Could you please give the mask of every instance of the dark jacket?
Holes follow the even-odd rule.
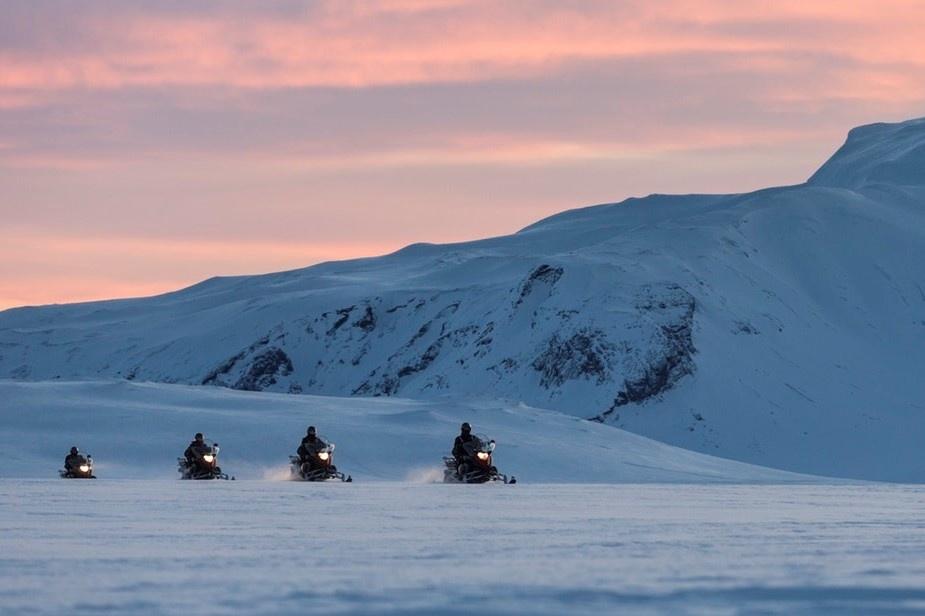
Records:
[[[477,438],[471,434],[461,434],[455,438],[452,454],[458,461],[469,456],[470,452],[466,449],[465,445],[469,443],[477,442]]]
[[[210,451],[211,447],[204,442],[200,443],[194,440],[190,444],[184,453],[184,455],[188,461],[192,462],[201,460],[202,456]]]
[[[307,436],[302,439],[302,440],[297,452],[298,455],[303,461],[312,458],[317,453],[327,447],[327,444],[320,438],[316,436],[314,438]]]
[[[78,469],[80,465],[86,463],[86,458],[80,454],[68,454],[65,459],[64,466],[66,470],[70,471]]]

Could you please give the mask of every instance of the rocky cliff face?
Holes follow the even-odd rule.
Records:
[[[205,385],[219,385],[236,389],[298,393],[320,392],[370,396],[415,396],[442,393],[538,398],[545,403],[577,394],[596,401],[583,412],[604,420],[619,406],[655,398],[695,370],[693,332],[696,300],[677,283],[649,284],[582,299],[576,309],[569,268],[542,263],[526,270],[519,281],[507,288],[484,289],[482,294],[464,290],[367,297],[351,305],[322,310],[316,315],[280,323],[254,341],[208,368],[197,381]],[[631,309],[618,317],[600,319],[607,303],[622,302],[623,292],[633,296]]]

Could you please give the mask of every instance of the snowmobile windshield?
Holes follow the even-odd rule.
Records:
[[[491,453],[495,446],[495,442],[487,436],[483,434],[474,435],[475,441],[473,445],[473,451],[480,452]]]

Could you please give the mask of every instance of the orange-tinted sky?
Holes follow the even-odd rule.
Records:
[[[5,0],[0,5],[0,307],[157,293],[216,275],[291,269],[323,260],[383,253],[415,241],[453,241],[511,232],[555,211],[652,192],[737,191],[804,180],[837,146],[852,125],[925,116],[925,4],[918,0],[839,2],[667,0],[663,2],[390,0],[371,1],[211,0]]]

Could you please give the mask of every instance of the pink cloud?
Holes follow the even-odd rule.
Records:
[[[925,99],[925,4],[907,0],[849,2],[676,0],[666,2],[439,0],[142,3],[108,0],[62,5],[9,0],[0,9],[0,166],[0,306],[162,292],[215,274],[250,273],[303,266],[313,262],[386,252],[410,241],[448,241],[508,232],[558,210],[653,191],[741,190],[802,180],[839,144],[850,125],[919,114]]]
[[[442,2],[361,3],[367,8],[332,0],[302,18],[235,13],[234,7],[217,15],[116,11],[115,15],[93,14],[74,23],[93,43],[51,55],[20,48],[1,52],[0,89],[111,88],[160,85],[222,85],[249,88],[325,86],[367,87],[376,85],[483,80],[504,77],[529,77],[577,60],[695,52],[758,54],[795,52],[836,54],[863,63],[911,62],[925,57],[925,9],[919,4],[895,0],[872,3],[824,3],[706,2],[632,3],[616,9],[612,3],[589,3],[582,11],[541,3],[536,10],[514,3],[480,2],[464,4]]]

